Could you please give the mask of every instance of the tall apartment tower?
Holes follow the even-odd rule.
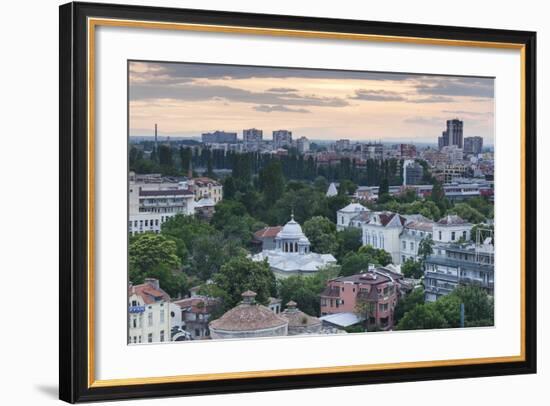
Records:
[[[263,131],[259,129],[253,128],[249,129],[244,129],[243,132],[243,140],[245,144],[254,144],[262,142],[263,136]]]
[[[273,144],[275,148],[281,148],[285,146],[291,147],[292,143],[292,132],[287,130],[275,130],[277,131],[273,131]]]
[[[483,138],[478,136],[473,136],[475,137],[468,137],[464,138],[464,153],[471,154],[480,154],[483,148]]]
[[[446,146],[455,146],[461,149],[464,147],[463,142],[463,121],[457,119],[453,119],[446,122],[447,127],[445,131],[443,131],[441,137],[438,138],[438,144],[439,150]]]

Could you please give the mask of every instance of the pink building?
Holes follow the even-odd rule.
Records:
[[[327,286],[321,294],[321,315],[350,312],[360,314],[360,308],[364,309],[364,314],[359,315],[365,317],[368,326],[376,326],[382,330],[392,329],[394,322],[394,310],[400,296],[402,275],[383,268],[375,268],[360,274],[335,278],[327,282]]]

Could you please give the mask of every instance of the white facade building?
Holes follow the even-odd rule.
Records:
[[[162,224],[166,221],[171,217],[175,216],[178,213],[166,213],[144,212],[137,212],[139,213],[129,214],[129,231],[130,235],[134,235],[146,232],[160,233]]]
[[[433,240],[437,243],[450,243],[457,242],[461,239],[466,242],[470,240],[470,235],[473,225],[456,215],[448,215],[439,220],[433,227]]]
[[[282,229],[275,238],[275,249],[269,250],[265,250],[252,256],[253,261],[260,261],[267,260],[276,277],[286,277],[299,274],[309,275],[313,274],[322,268],[328,265],[335,265],[337,261],[332,254],[321,254],[310,252],[310,242],[303,232],[301,226],[296,222],[293,217]]]
[[[129,324],[128,333],[128,343],[134,344],[143,343],[163,342],[171,340],[171,329],[170,298],[168,294],[160,288],[158,280],[154,279],[145,279],[145,283],[138,285],[130,285],[128,295],[128,320]]]
[[[204,198],[209,198],[213,200],[215,204],[216,204],[223,199],[223,186],[218,182],[212,179],[205,177],[201,177],[192,179],[188,182],[190,190],[194,193],[195,200],[200,200]]]
[[[351,220],[361,213],[370,211],[369,209],[362,205],[358,203],[352,203],[337,211],[337,230],[341,231],[350,226]]]
[[[419,246],[421,241],[426,238],[433,238],[433,230],[434,222],[426,218],[421,218],[413,220],[407,222],[400,236],[400,251],[401,263],[403,263],[409,259],[416,261],[420,259],[418,253]]]
[[[391,212],[376,212],[370,214],[369,219],[362,223],[362,240],[363,245],[370,245],[377,249],[382,249],[389,253],[392,257],[392,262],[397,265],[401,263],[399,239],[401,233],[406,222],[406,218],[398,214]]]
[[[129,187],[129,211],[130,215],[143,212],[154,213],[169,213],[190,215],[194,214],[194,194],[188,188],[187,183],[144,183],[130,182]]]

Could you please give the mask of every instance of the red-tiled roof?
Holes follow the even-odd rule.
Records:
[[[183,299],[173,302],[173,303],[177,305],[184,310],[188,311],[192,313],[204,313],[202,314],[210,313],[212,307],[216,305],[219,301],[215,298],[203,297],[192,297]]]
[[[264,238],[274,238],[281,231],[283,227],[281,226],[276,226],[272,227],[265,227],[259,230],[254,233],[254,237],[259,240],[263,239]]]
[[[150,283],[146,283],[138,285],[129,286],[129,295],[135,294],[141,297],[145,304],[152,304],[159,300],[163,300],[167,302],[170,302],[170,297],[165,291],[160,288],[156,288]]]

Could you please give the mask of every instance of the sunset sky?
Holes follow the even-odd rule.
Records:
[[[237,132],[240,139],[243,129],[255,127],[264,130],[264,139],[271,139],[271,131],[279,129],[292,130],[294,139],[304,135],[310,139],[327,140],[345,138],[356,140],[406,141],[435,143],[443,130],[447,119],[458,118],[464,120],[464,136],[483,136],[485,145],[492,145],[494,136],[494,82],[491,78],[437,76],[347,71],[339,71],[177,63],[130,62],[129,66],[130,136],[151,136],[156,122],[161,136],[198,136],[202,133],[218,130]]]

